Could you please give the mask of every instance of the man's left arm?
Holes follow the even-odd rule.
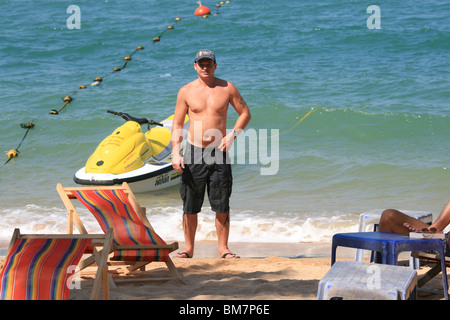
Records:
[[[222,142],[219,146],[219,150],[224,151],[228,151],[237,135],[241,133],[246,127],[251,120],[251,116],[249,108],[247,104],[236,87],[231,83],[229,83],[230,89],[230,103],[239,115],[238,119],[237,119],[232,131],[223,138]]]

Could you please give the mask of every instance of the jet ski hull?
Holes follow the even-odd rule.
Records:
[[[73,178],[77,184],[88,186],[111,185],[119,185],[126,181],[134,192],[139,193],[158,190],[170,187],[179,184],[181,173],[173,169],[172,164],[170,163],[161,163],[151,164],[147,163],[141,168],[126,173],[118,174],[114,174],[106,173],[102,174],[96,173],[86,173],[84,167],[78,170],[75,174]]]

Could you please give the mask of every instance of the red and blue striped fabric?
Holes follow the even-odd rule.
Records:
[[[126,194],[123,190],[76,190],[72,191],[76,198],[87,207],[99,223],[105,234],[110,227],[114,232],[113,240],[116,245],[167,245],[152,229],[146,227],[134,210]],[[168,261],[169,257],[169,253],[168,249],[140,249],[126,249],[114,251],[114,255],[110,260],[127,261]]]
[[[6,259],[4,267],[0,274],[0,298],[3,300],[64,300],[69,298],[71,278],[87,246],[91,241],[91,239],[42,239],[22,238],[15,241]]]

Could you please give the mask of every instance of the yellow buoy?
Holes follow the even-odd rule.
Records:
[[[21,128],[28,129],[28,128],[32,128],[36,125],[34,123],[30,122],[26,123],[22,123],[20,124]]]
[[[124,57],[124,60],[128,61],[131,60],[131,56],[128,56]]]
[[[11,149],[7,154],[8,158],[14,158],[18,156],[18,151],[14,149]]]
[[[79,89],[86,89],[86,86],[85,85],[81,85],[80,84]]]

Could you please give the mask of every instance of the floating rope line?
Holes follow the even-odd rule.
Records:
[[[311,114],[314,110],[313,108],[312,110],[311,110],[302,117],[295,125],[288,129],[278,134],[273,136],[274,137],[275,137],[288,132],[294,129],[295,128]]]
[[[146,48],[140,44],[130,55],[124,57],[123,60],[125,61],[122,67],[114,67],[112,73],[118,72],[126,68],[127,64],[131,61],[133,55],[139,51],[143,50]],[[67,96],[63,98],[64,103],[62,107],[58,110],[53,109],[48,113],[56,115],[60,113],[68,104],[72,102],[74,96],[78,91],[76,90],[72,92],[72,94]],[[157,36],[153,38],[153,45],[161,40],[162,36],[169,30],[173,30],[175,28],[175,24],[182,20],[178,17],[174,19],[174,24],[170,25]],[[220,14],[219,10],[224,4],[228,4],[231,2],[228,0],[226,1],[222,1],[218,4],[215,5],[216,9],[216,13],[214,15]],[[105,78],[100,76],[95,78],[93,83],[91,83],[91,86],[96,86],[100,84]],[[81,85],[77,89],[81,90],[89,88],[85,85]],[[208,14],[202,16],[205,18],[209,16]],[[199,1],[199,5],[201,6],[201,2]]]
[[[126,68],[128,64],[132,59],[132,56],[138,52],[145,49],[145,47],[139,44],[135,49],[130,55],[128,55],[123,58],[124,62],[122,66],[113,68],[112,73],[118,72]],[[57,115],[70,103],[73,101],[73,97],[79,90],[75,90],[69,95],[63,98],[64,105],[58,110],[54,109],[50,110],[49,114]],[[172,25],[170,25],[157,36],[158,37],[153,38],[153,44],[160,41],[161,37],[163,36],[165,32],[169,30],[173,30],[176,23],[182,20],[177,17]],[[105,76],[99,76],[95,78],[91,84],[91,87],[100,85],[104,81]],[[77,89],[82,90],[89,88],[85,85],[81,85]]]
[[[231,2],[228,0],[226,1],[222,1],[218,4],[216,4],[216,13],[214,15],[220,14],[219,9],[223,6],[221,5],[228,4]]]
[[[285,133],[292,130],[296,127],[305,119],[315,110],[313,109],[311,110],[297,122],[294,126],[283,132],[281,133]]]
[[[33,128],[35,125],[34,123],[30,122],[28,123],[24,123],[20,124],[21,128],[27,129],[23,137],[18,145],[15,149],[12,149],[7,152],[8,159],[2,166],[2,167],[7,164],[10,160],[18,156],[19,154],[19,149],[22,143],[25,139],[28,134],[29,130]]]
[[[54,109],[50,110],[49,114],[57,115],[69,104],[74,100],[74,96],[81,90],[84,90],[88,88],[88,86],[83,84],[78,86],[77,90],[72,91],[70,94],[62,98],[63,104],[58,110]],[[24,136],[16,149],[12,149],[7,152],[8,159],[2,166],[6,165],[11,159],[17,157],[19,153],[18,150],[27,135],[29,130],[34,127],[34,123],[22,123],[21,126],[22,128],[26,128],[27,130]],[[139,44],[131,54],[123,58],[124,62],[122,66],[113,68],[112,73],[119,72],[127,67],[128,63],[132,60],[133,55],[140,51],[145,49],[145,47]],[[170,25],[157,36],[153,38],[152,44],[154,45],[161,40],[162,36],[169,30],[173,30],[175,28],[175,24],[181,21],[181,18],[178,17],[174,19],[174,23]],[[94,78],[93,82],[90,85],[91,87],[99,85],[102,83],[105,77],[98,76]],[[216,5],[216,13],[215,15],[219,14],[219,9],[222,5],[231,3],[229,1],[223,1]]]
[[[64,103],[62,107],[58,110],[52,109],[50,112],[50,114],[59,114],[59,112],[63,110],[67,104],[68,104],[72,101],[72,97],[71,96],[67,96],[63,98]]]

